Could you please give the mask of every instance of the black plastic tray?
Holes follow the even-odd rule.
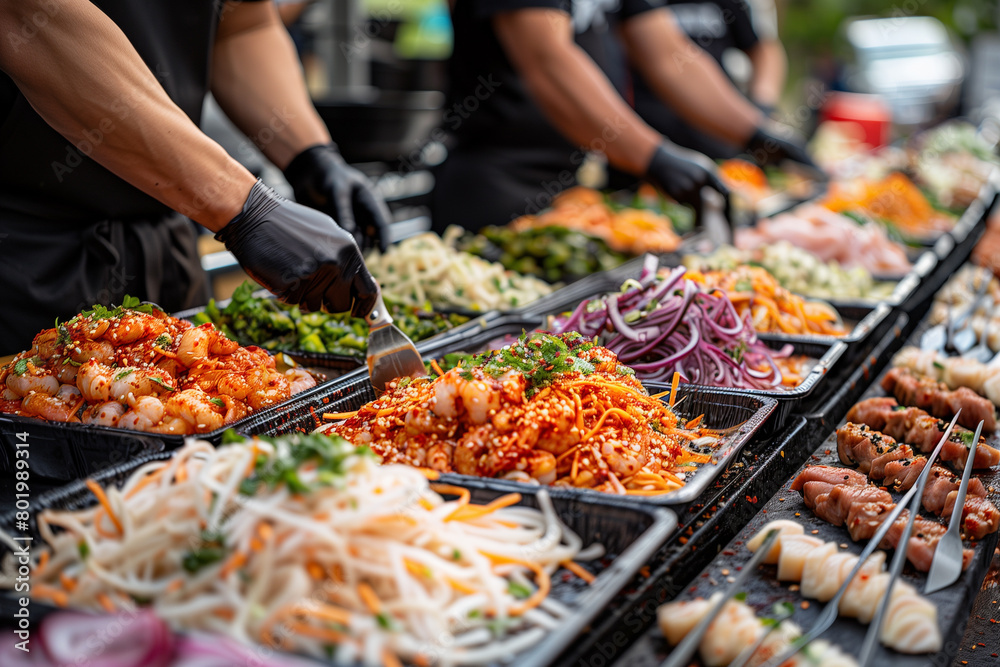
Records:
[[[520,317],[525,318],[553,313],[575,308],[580,302],[597,294],[618,291],[623,283],[630,278],[638,279],[649,255],[642,255],[610,270],[592,274],[520,308],[505,312],[505,317]]]
[[[654,504],[684,504],[700,494],[733,459],[774,411],[777,402],[771,397],[738,395],[685,384],[677,390],[677,413],[688,420],[704,413],[704,425],[722,429],[740,426],[736,431],[726,436],[725,442],[718,450],[717,463],[700,466],[681,489],[664,495],[647,497],[615,496],[591,490],[560,487],[548,487],[553,498],[587,499],[612,497],[623,503]],[[279,435],[292,432],[312,431],[319,425],[318,416],[324,412],[343,412],[355,410],[376,397],[368,376],[359,374],[330,385],[325,391],[302,396],[299,400],[267,413],[261,413],[253,420],[241,425],[240,432],[253,435]],[[441,476],[442,481],[452,481],[466,487],[520,492],[535,485],[514,481],[446,473]]]
[[[774,349],[780,349],[787,343],[792,345],[794,354],[802,354],[818,360],[799,386],[786,390],[763,390],[711,387],[710,389],[724,394],[765,398],[777,401],[775,412],[765,425],[763,433],[772,434],[781,428],[792,413],[800,408],[805,400],[824,384],[824,379],[847,349],[846,343],[831,339],[797,339],[789,341],[761,338],[764,343]],[[425,357],[439,358],[450,352],[478,352],[485,349],[491,343],[506,336],[518,336],[523,331],[546,330],[546,318],[540,316],[536,319],[502,318],[496,321],[486,330],[460,338],[456,336],[442,339],[420,349]],[[652,388],[651,393],[656,393],[669,386],[659,382],[652,381],[645,383]]]
[[[365,358],[363,354],[359,356],[341,355],[329,353],[322,353],[300,350],[271,351],[275,354],[284,354],[300,365],[332,370],[342,374],[356,369],[365,365]],[[446,312],[460,314],[469,317],[470,321],[440,333],[423,340],[432,340],[468,330],[473,330],[484,325],[500,315],[498,311],[479,312],[456,310]],[[207,307],[198,307],[174,313],[173,317],[190,320],[205,311]],[[274,295],[266,290],[258,290],[253,293],[254,297],[275,299]],[[218,308],[224,308],[230,303],[231,299],[217,302]],[[332,373],[327,377],[333,377]]]
[[[574,613],[565,619],[538,644],[516,657],[512,664],[535,667],[546,667],[582,633],[593,619],[619,592],[658,549],[676,528],[678,518],[670,509],[627,505],[607,496],[589,495],[585,498],[553,497],[553,503],[561,520],[582,539],[584,545],[599,543],[604,545],[607,555],[603,558],[583,565],[597,577],[590,585],[574,576],[563,576],[562,570],[552,576],[552,598],[568,606]],[[43,509],[81,509],[95,504],[94,495],[79,481],[39,496],[31,505],[30,533],[36,540],[34,550],[40,547],[35,516]],[[130,474],[148,462],[170,458],[169,452],[145,456],[106,470],[93,478],[103,486],[123,484]],[[8,593],[0,596],[0,623],[11,623],[17,602]],[[500,495],[500,491],[472,486],[472,499],[476,502],[487,502]],[[9,512],[0,517],[0,529],[11,535],[24,535],[23,531],[14,532],[15,516]],[[536,507],[539,487],[519,489],[522,495],[521,505]],[[32,602],[31,618],[36,620],[52,610],[50,606]],[[0,547],[1,555],[7,547]]]

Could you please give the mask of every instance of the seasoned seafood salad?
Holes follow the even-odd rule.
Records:
[[[196,327],[128,296],[122,306],[113,309],[97,306],[36,335],[30,349],[21,353],[0,370],[0,412],[63,422],[78,422],[152,432],[181,435],[210,432],[316,384],[314,377],[302,369],[278,372],[275,361],[263,348],[242,347],[209,324]]]

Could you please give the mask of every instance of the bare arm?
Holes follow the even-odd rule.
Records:
[[[239,128],[250,137],[273,163],[282,169],[304,149],[331,141],[327,128],[313,106],[304,83],[300,64],[291,41],[272,2],[228,3],[218,30],[213,56],[212,77],[212,91],[220,106]]]
[[[574,43],[570,17],[566,13],[553,9],[531,8],[498,14],[493,20],[494,29],[507,56],[525,81],[529,91],[550,120],[561,133],[576,144],[583,146],[598,144],[606,146],[604,151],[612,164],[633,174],[642,175],[663,138],[639,118],[618,94],[602,72],[583,50]]]
[[[690,124],[718,138],[740,146],[747,142],[762,119],[760,111],[745,99],[735,88],[708,54],[692,42],[679,28],[666,9],[645,12],[626,21],[622,26],[623,40],[627,56],[658,96]]]
[[[96,144],[90,157],[138,188],[215,232],[240,212],[255,179],[208,137],[172,102],[120,29],[88,0],[0,2],[0,68],[10,76],[32,106],[48,124],[73,143],[83,140],[85,134],[113,122],[114,131],[104,131],[104,140]],[[10,40],[39,13],[48,19],[30,39]]]
[[[752,47],[748,53],[753,69],[750,85],[750,98],[757,102],[773,107],[778,103],[785,83],[787,68],[787,59],[785,51],[780,41],[776,40],[762,40]]]

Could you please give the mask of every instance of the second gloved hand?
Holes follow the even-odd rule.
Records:
[[[321,211],[334,218],[342,228],[351,233],[363,248],[378,246],[383,252],[388,246],[388,227],[391,222],[390,214],[384,202],[374,191],[371,183],[366,176],[346,163],[334,143],[309,147],[293,159],[283,172],[294,192],[296,201]]]
[[[716,175],[714,166],[708,158],[698,153],[678,146],[665,140],[656,150],[645,175],[648,180],[679,202],[691,205],[700,213],[703,203],[701,190],[705,187],[709,187],[723,194],[728,202],[728,190]]]
[[[777,122],[767,120],[758,127],[745,148],[746,154],[756,163],[761,166],[778,163],[787,159],[805,166],[811,171],[815,171],[815,177],[825,179],[825,176],[808,154],[802,137],[789,127]]]
[[[374,306],[378,293],[378,285],[366,268],[360,251],[352,236],[342,229],[326,214],[285,199],[258,181],[252,188],[240,213],[216,234],[216,239],[222,241],[233,254],[250,277],[284,301],[299,304],[306,310],[317,311],[324,309],[336,313],[350,311],[357,317],[365,317]]]

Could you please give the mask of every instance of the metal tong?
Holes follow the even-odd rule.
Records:
[[[961,525],[964,506],[978,444],[985,423],[981,420],[975,433],[964,469],[961,483],[957,493],[947,532],[936,545],[931,567],[927,577],[924,593],[929,594],[951,585],[962,575],[962,554]]]
[[[961,411],[960,409],[949,425],[933,452],[928,456],[928,460],[916,483],[903,497],[886,518],[861,553],[855,566],[832,599],[827,603],[809,632],[799,637],[785,652],[766,663],[763,667],[777,667],[787,661],[807,644],[827,630],[838,618],[840,601],[870,555],[874,552],[893,524],[916,496],[918,507],[934,461],[949,438]],[[907,525],[899,541],[893,561],[892,570],[895,574],[891,578],[884,596],[869,629],[865,644],[869,645],[869,635],[873,640],[879,636],[882,618],[890,596],[892,586],[901,569],[916,513],[910,510]]]

